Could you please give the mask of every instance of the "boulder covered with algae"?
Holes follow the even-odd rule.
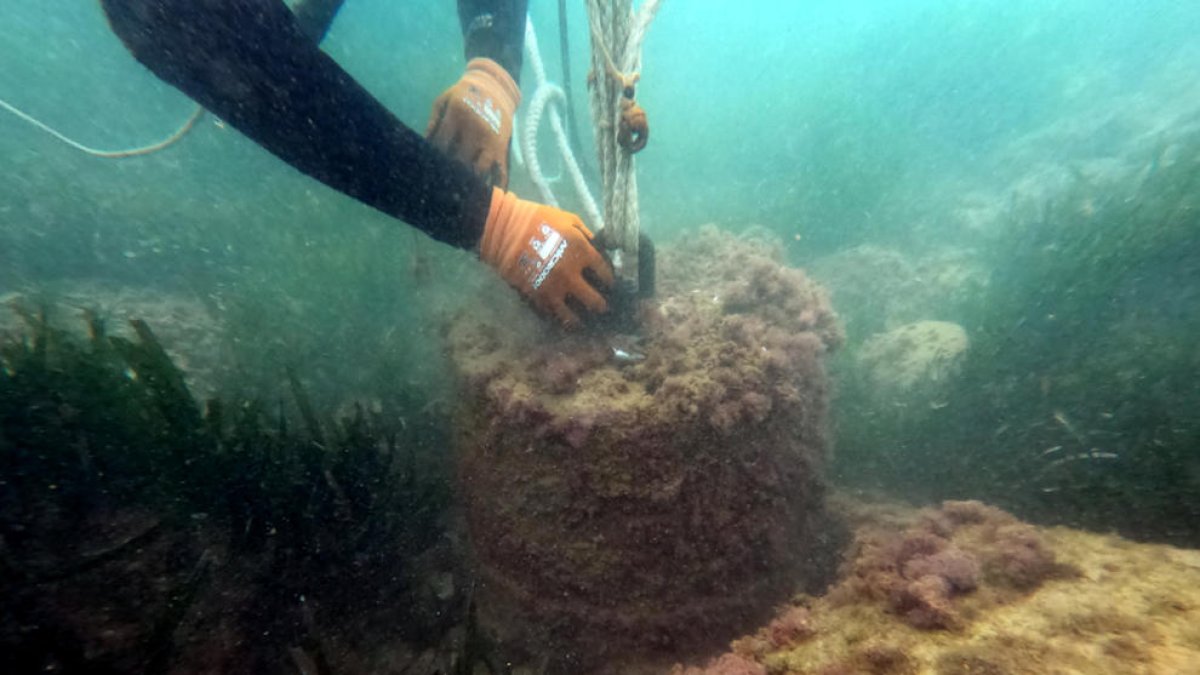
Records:
[[[977,501],[950,501],[925,509],[839,497],[831,500],[854,527],[854,543],[848,550],[837,583],[822,597],[798,595],[755,631],[731,642],[731,650],[701,666],[675,666],[672,675],[919,675],[1041,675],[1047,673],[1196,673],[1200,652],[1200,551],[1147,544],[1060,527],[1039,528]]]
[[[634,672],[717,651],[734,635],[761,620],[798,588],[819,586],[836,558],[837,531],[824,510],[823,464],[829,394],[822,358],[844,339],[825,292],[800,271],[782,266],[770,242],[725,234],[709,226],[677,246],[659,248],[659,299],[646,313],[642,336],[574,335],[520,330],[505,312],[476,313],[453,322],[448,329],[449,353],[460,377],[458,465],[461,494],[480,583],[475,596],[479,624],[517,658],[548,665],[547,672]]]

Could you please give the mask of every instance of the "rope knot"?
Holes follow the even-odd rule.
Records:
[[[648,120],[645,111],[630,97],[622,98],[621,109],[617,140],[621,147],[634,155],[646,146],[649,136]]]
[[[620,86],[621,96],[619,103],[620,113],[617,137],[618,144],[631,154],[635,154],[645,148],[648,142],[649,134],[648,120],[645,111],[635,100],[636,85],[640,79],[640,73],[636,72],[626,74],[616,69],[610,61],[607,74]]]

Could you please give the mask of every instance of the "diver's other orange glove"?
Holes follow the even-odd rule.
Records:
[[[594,314],[606,312],[609,306],[600,291],[613,287],[613,271],[607,260],[592,244],[593,235],[576,215],[551,206],[521,199],[495,187],[480,245],[480,258],[496,269],[501,277],[525,296],[542,312],[553,315],[568,328],[579,325],[580,318],[567,301],[571,300]]]
[[[444,92],[435,100],[426,132],[426,138],[447,155],[473,168],[489,185],[506,188],[508,183],[508,166],[509,150],[513,129],[513,116],[520,101],[520,90],[511,76],[495,61],[485,58],[474,58],[469,61],[465,72],[461,79]]]

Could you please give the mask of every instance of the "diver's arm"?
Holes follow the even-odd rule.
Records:
[[[318,43],[324,38],[344,0],[299,0],[291,7],[302,32]]]
[[[304,34],[283,0],[100,0],[114,30],[138,60],[155,73],[296,169],[374,208],[412,224],[437,239],[462,248],[474,247],[481,237],[492,194],[490,188],[469,169],[443,156],[420,136],[404,125]]]
[[[458,0],[458,11],[463,32],[465,56],[468,61],[477,57],[488,58],[499,63],[518,83],[521,69],[528,0]]]

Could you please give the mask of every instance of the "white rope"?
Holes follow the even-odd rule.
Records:
[[[551,85],[544,84],[538,86],[528,104],[525,123],[522,129],[523,133],[519,139],[527,169],[544,202],[557,207],[559,204],[542,171],[536,145],[537,133],[546,104],[552,99],[563,100],[562,89]]]
[[[118,150],[103,150],[89,147],[70,138],[46,124],[0,98],[0,107],[10,112],[19,118],[81,152],[97,157],[114,159],[146,155],[164,149],[179,140],[188,133],[205,111],[202,107],[196,106],[185,122],[174,132],[159,142],[148,145]]]
[[[571,177],[574,190],[582,202],[590,226],[597,231],[603,228],[604,222],[602,214],[588,187],[577,160],[570,146],[559,109],[568,103],[563,89],[551,83],[547,79],[532,21],[526,18],[525,52],[536,82],[534,92],[527,105],[524,122],[518,128],[514,121],[514,133],[517,137],[519,150],[516,157],[523,162],[543,201],[553,206],[559,203],[550,186],[551,180],[544,175],[537,151],[538,131],[544,115],[548,120],[551,132],[563,161],[564,170]]]
[[[587,0],[592,49],[592,70],[591,107],[603,188],[606,242],[622,250],[636,260],[640,227],[637,186],[633,154],[617,142],[622,110],[621,103],[625,83],[617,79],[631,77],[641,69],[641,46],[649,25],[661,5],[661,0],[645,0],[634,15],[630,0]],[[636,281],[637,264],[624,266],[620,273],[626,278]]]
[[[522,138],[521,131],[522,125],[520,124],[519,115],[514,113],[513,120],[513,138],[517,140],[512,143],[512,159],[515,166],[525,167],[525,163],[521,140]]]
[[[650,23],[658,12],[662,0],[646,0],[639,9],[637,15],[632,18],[632,25],[630,29],[621,63],[623,72],[632,72],[640,69],[641,63],[641,47]]]

